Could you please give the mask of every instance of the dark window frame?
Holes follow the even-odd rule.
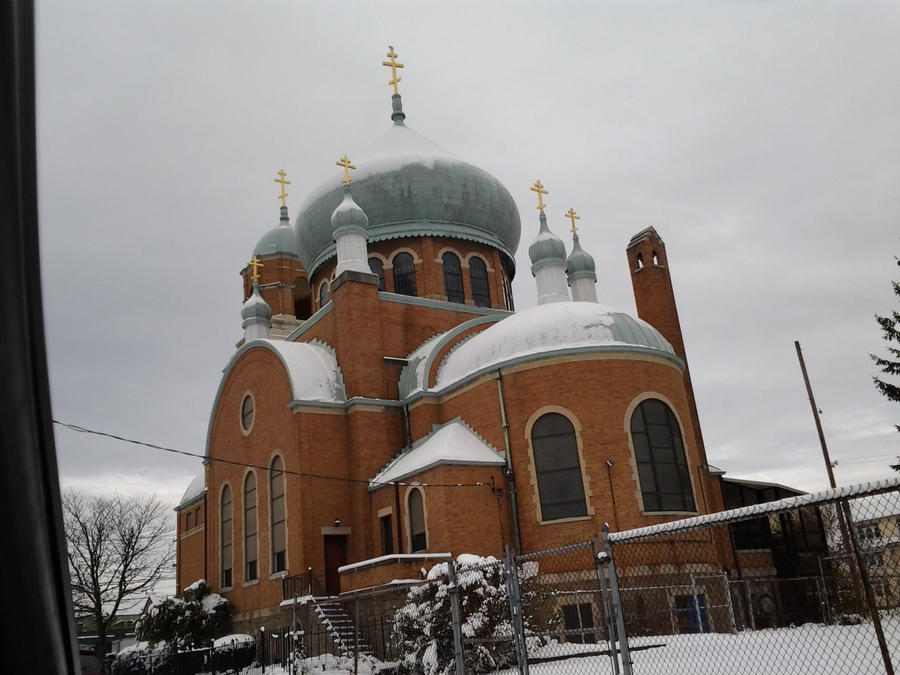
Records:
[[[411,296],[416,296],[417,292],[414,257],[408,252],[403,251],[397,254],[393,257],[392,264],[392,272],[394,288],[395,293]]]
[[[286,570],[286,491],[284,467],[284,462],[280,455],[276,455],[270,463],[269,482],[270,549],[271,575]],[[276,549],[280,538],[281,547]],[[276,514],[280,513],[280,517]]]
[[[230,588],[233,584],[233,502],[231,486],[226,483],[223,487],[220,494],[220,561],[221,565],[220,586],[224,588]]]
[[[532,457],[538,493],[541,522],[589,516],[584,486],[584,479],[578,447],[578,440],[574,424],[567,416],[559,412],[546,412],[533,423],[530,430]]]
[[[410,546],[410,553],[413,553],[427,550],[427,528],[424,504],[424,495],[419,488],[412,489],[407,497],[407,504],[409,520]],[[415,497],[417,501],[415,505],[413,501]]]
[[[385,285],[384,262],[382,259],[376,256],[372,256],[368,258],[369,269],[378,277],[378,291],[385,291]]]
[[[258,579],[258,511],[256,477],[252,471],[247,473],[244,479],[243,499],[244,503],[243,517],[244,537],[244,581],[253,581]]]
[[[443,279],[445,294],[447,301],[457,303],[464,303],[465,299],[463,287],[463,280],[461,263],[458,255],[451,251],[446,251],[441,256],[442,263]]]
[[[660,399],[648,398],[641,401],[632,414],[629,427],[643,503],[643,509],[647,512],[696,512],[696,505],[687,457],[680,426],[670,406]]]
[[[481,307],[491,307],[491,302],[490,286],[487,265],[485,261],[479,256],[472,256],[469,260],[469,274],[472,299],[475,305]]]

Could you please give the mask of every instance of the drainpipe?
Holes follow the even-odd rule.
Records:
[[[501,424],[504,436],[506,463],[504,473],[507,483],[507,490],[509,495],[514,537],[515,553],[520,554],[522,549],[518,513],[517,499],[509,437],[509,426],[506,415],[502,384],[502,376],[499,368],[496,373],[497,378],[498,398],[501,417]]]

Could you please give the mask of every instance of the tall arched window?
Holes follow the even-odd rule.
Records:
[[[244,509],[244,581],[251,581],[258,578],[257,511],[257,501],[255,473],[248,473],[245,478],[243,499]]]
[[[320,284],[319,289],[319,293],[318,304],[319,308],[323,307],[327,303],[329,299],[329,285],[327,281],[325,281]]]
[[[409,253],[403,252],[396,255],[393,260],[393,271],[394,291],[397,293],[412,296],[416,296],[416,283],[413,257]]]
[[[384,268],[384,263],[379,257],[369,257],[368,263],[373,274],[377,275],[378,279],[378,291],[385,291]]]
[[[233,556],[232,499],[231,487],[226,484],[222,489],[220,503],[220,557],[221,571],[220,586],[224,588],[231,587],[233,583],[232,572]]]
[[[280,456],[276,456],[272,461],[270,468],[271,555],[271,574],[286,570],[286,521],[284,470],[283,461]]]
[[[427,550],[426,529],[425,522],[424,505],[421,490],[414,489],[409,493],[408,502],[409,525],[410,531],[410,552],[415,552]]]
[[[670,408],[663,402],[657,399],[647,399],[640,403],[632,415],[630,428],[645,511],[695,511],[695,505],[686,457],[678,422]]]
[[[453,302],[460,303],[464,302],[461,266],[458,256],[453,253],[448,251],[443,254],[442,258],[443,276],[446,296],[448,301]]]
[[[533,458],[539,496],[542,521],[576,517],[587,515],[582,474],[579,458],[575,430],[568,418],[559,413],[548,413],[541,416],[532,426],[531,435]]]
[[[491,301],[486,264],[480,257],[471,257],[469,263],[469,272],[472,296],[475,306],[490,307]]]

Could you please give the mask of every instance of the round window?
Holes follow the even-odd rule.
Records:
[[[246,394],[243,399],[241,404],[240,417],[241,426],[244,432],[249,432],[252,427],[255,413],[253,397],[250,394]]]

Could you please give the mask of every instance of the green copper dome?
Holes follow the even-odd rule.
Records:
[[[534,268],[550,263],[555,263],[561,265],[565,265],[566,258],[565,253],[565,247],[562,241],[549,230],[545,213],[541,210],[540,215],[540,226],[539,233],[529,247],[529,256]]]
[[[483,170],[458,159],[405,126],[400,115],[385,135],[366,153],[353,157],[353,162],[359,169],[352,174],[351,188],[354,200],[368,217],[367,235],[370,243],[404,237],[440,236],[473,241],[491,246],[499,250],[513,269],[515,252],[520,238],[520,217],[512,196],[498,180]],[[308,197],[296,219],[297,245],[300,260],[311,276],[322,263],[335,255],[331,217],[343,198],[342,174],[337,170],[334,175]]]
[[[596,282],[596,266],[593,258],[581,247],[577,233],[573,235],[573,249],[566,261],[566,271],[568,279],[573,279],[583,277],[588,277]]]
[[[259,256],[278,254],[289,254],[295,257],[299,257],[297,251],[296,234],[290,223],[286,206],[281,206],[280,224],[263,235],[254,249],[254,255]]]

